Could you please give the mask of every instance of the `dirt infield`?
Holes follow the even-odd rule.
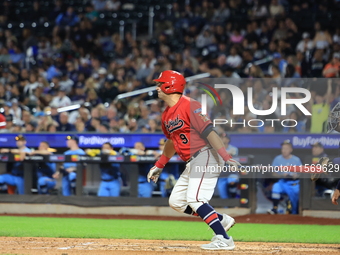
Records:
[[[298,224],[321,225],[340,225],[340,219],[321,218],[309,217],[305,217],[298,215],[279,215],[257,214],[250,214],[252,215],[239,216],[235,217],[236,223],[250,223],[273,224]],[[151,216],[129,215],[95,215],[91,214],[87,215],[71,214],[14,214],[0,214],[0,216],[17,216],[40,217],[47,217],[70,218],[81,218],[104,219],[119,219],[154,220],[162,220],[185,221],[202,221],[199,217],[179,217],[157,216]]]
[[[205,242],[191,241],[166,241],[154,240],[96,239],[76,239],[54,238],[29,238],[7,237],[0,237],[0,254],[33,255],[89,255],[87,254],[98,255],[110,254],[119,255],[141,255],[148,254],[152,255],[163,254],[174,254],[178,255],[199,254],[253,254],[308,255],[332,254],[340,254],[340,245],[305,244],[267,243],[252,243],[236,242],[236,249],[233,251],[204,251],[198,247]]]

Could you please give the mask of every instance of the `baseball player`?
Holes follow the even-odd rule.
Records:
[[[313,144],[311,144],[312,148],[312,157],[309,163],[313,165],[317,165],[321,158],[323,158],[329,156],[325,153],[324,148],[324,147],[321,142],[317,142]],[[317,178],[319,179],[315,181],[315,189],[317,193],[318,196],[322,196],[325,190],[326,190],[332,186],[332,182],[331,181],[330,183],[328,178]]]
[[[56,168],[56,164],[55,163],[43,162],[38,162],[37,165],[38,193],[41,194],[48,194],[48,190],[52,189],[54,188],[56,184],[56,180],[54,178]],[[29,154],[32,155],[51,155],[53,149],[51,149],[48,142],[44,141],[39,144],[38,150],[33,151]]]
[[[120,164],[114,163],[101,163],[100,165],[101,177],[101,181],[98,192],[98,196],[104,196],[109,197],[107,196],[118,197],[120,194],[121,187],[120,176],[121,176],[120,169]],[[112,155],[117,155],[117,152],[113,150],[112,146],[109,142],[105,142],[102,146],[101,154]]]
[[[163,169],[175,152],[187,163],[186,168],[176,183],[169,198],[169,204],[174,210],[191,215],[199,216],[208,224],[215,234],[210,243],[201,246],[202,249],[211,250],[233,250],[235,245],[231,236],[228,236],[226,232],[235,224],[235,220],[229,216],[224,214],[222,215],[216,212],[209,202],[213,195],[216,184],[220,173],[212,170],[202,171],[202,167],[223,167],[225,162],[234,167],[238,167],[240,164],[232,159],[226,150],[222,141],[213,128],[212,123],[208,117],[202,114],[201,103],[183,95],[183,91],[186,83],[185,78],[179,73],[175,71],[167,70],[160,74],[159,78],[154,80],[157,84],[158,97],[166,102],[167,106],[162,115],[162,129],[167,139],[163,152],[160,158],[150,170],[147,176],[149,182],[151,180],[156,183]]]
[[[0,187],[3,189],[5,185],[9,185],[16,186],[18,195],[19,194],[24,194],[24,177],[23,179],[24,174],[23,170],[24,167],[22,162],[15,162],[11,168],[11,172],[6,174],[0,175]],[[15,149],[10,149],[12,150],[3,149],[2,152],[3,153],[9,152],[15,154],[19,154],[20,156],[20,161],[22,161],[25,157],[26,153],[30,153],[31,151],[30,149],[26,147],[26,139],[23,135],[19,135],[15,137],[17,147],[19,148]]]
[[[327,124],[327,133],[340,133],[340,124],[339,126],[340,120],[340,102],[338,102],[333,108],[330,113],[329,116]],[[334,205],[338,205],[337,201],[340,195],[340,180],[339,180],[335,190],[333,193],[332,198],[332,202]],[[320,159],[319,163],[321,163],[321,165],[327,164],[328,161],[329,163],[329,158],[325,157]],[[340,164],[340,157],[337,157],[332,160],[333,165],[334,164]],[[340,143],[339,146],[340,148]]]
[[[136,166],[138,166],[138,174],[139,172],[138,181],[138,197],[152,197],[152,194],[154,190],[154,185],[151,183],[149,183],[146,176],[152,164],[148,163],[140,163]],[[120,153],[124,155],[132,156],[133,155],[140,156],[149,155],[153,155],[153,151],[149,150],[146,150],[145,145],[141,142],[137,142],[134,144],[134,148],[124,148],[126,147],[121,148]]]
[[[162,198],[163,197],[168,197],[170,194],[173,187],[173,185],[179,177],[179,164],[168,164],[170,165],[166,165],[159,177],[159,186]],[[156,159],[157,159],[162,155],[164,148],[164,146],[166,141],[167,140],[162,138],[159,142],[159,150],[153,151],[153,153]]]
[[[278,205],[281,198],[281,194],[287,194],[289,198],[291,205],[293,214],[298,214],[299,190],[299,181],[294,175],[283,173],[282,177],[287,177],[281,179],[273,185],[272,190],[272,194],[273,208],[267,212],[270,214],[277,214]],[[281,154],[275,157],[272,163],[272,166],[298,166],[303,165],[301,161],[296,155],[292,155],[293,147],[290,140],[285,140],[281,145]]]
[[[151,166],[151,164],[147,163],[142,163],[138,164],[139,173],[138,182],[138,197],[152,197],[152,193],[154,189],[153,185],[147,181],[146,175]],[[134,155],[151,155],[153,151],[146,150],[145,145],[141,142],[136,142],[133,149],[130,149],[130,152]]]
[[[336,165],[340,165],[340,157],[335,158],[331,160],[327,157],[321,157],[318,163],[319,164],[324,167],[324,171],[329,172],[328,167],[330,167],[332,173],[335,169],[339,169],[339,166],[333,166]],[[340,180],[339,180],[333,193],[331,198],[332,202],[334,205],[338,205],[338,203],[337,201],[340,195]],[[310,178],[314,181],[318,180],[318,179],[320,176],[320,174],[315,174]]]
[[[336,187],[335,191],[333,193],[332,198],[332,202],[334,205],[338,205],[338,201],[337,201],[340,195],[340,180],[339,180]],[[340,157],[336,158],[332,160],[333,162],[333,164],[340,164],[340,158],[338,158]]]
[[[55,177],[58,178],[61,171],[63,173],[62,184],[62,194],[65,196],[70,196],[72,193],[72,189],[74,193],[75,192],[76,182],[76,177],[77,163],[69,162],[65,162],[62,167],[60,171],[56,172]],[[68,155],[84,155],[86,154],[83,150],[79,148],[78,144],[79,140],[77,136],[75,135],[70,135],[66,137],[66,138],[68,150],[63,154]]]

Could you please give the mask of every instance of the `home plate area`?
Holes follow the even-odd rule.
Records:
[[[172,241],[152,240],[112,239],[89,239],[65,238],[7,237],[0,237],[0,254],[19,255],[69,255],[92,254],[97,255],[106,254],[115,254],[119,255],[132,254],[138,255],[143,254],[174,254],[178,255],[185,254],[268,254],[301,255],[340,254],[340,245],[320,244],[283,243],[247,242],[235,242],[236,246],[235,251],[206,251],[199,249],[200,245],[208,242],[200,241]]]

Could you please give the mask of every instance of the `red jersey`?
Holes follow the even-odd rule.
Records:
[[[176,151],[179,156],[185,161],[189,160],[193,154],[208,144],[200,135],[205,129],[209,124],[212,124],[211,120],[205,115],[202,114],[202,109],[201,104],[197,101],[183,95],[179,100],[174,106],[166,108],[162,115],[162,129],[164,133],[167,138],[172,140]]]

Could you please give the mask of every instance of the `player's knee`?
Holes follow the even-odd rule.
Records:
[[[188,205],[182,202],[182,201],[177,199],[173,196],[170,196],[169,201],[169,206],[175,210],[179,212],[184,212],[187,206]]]

